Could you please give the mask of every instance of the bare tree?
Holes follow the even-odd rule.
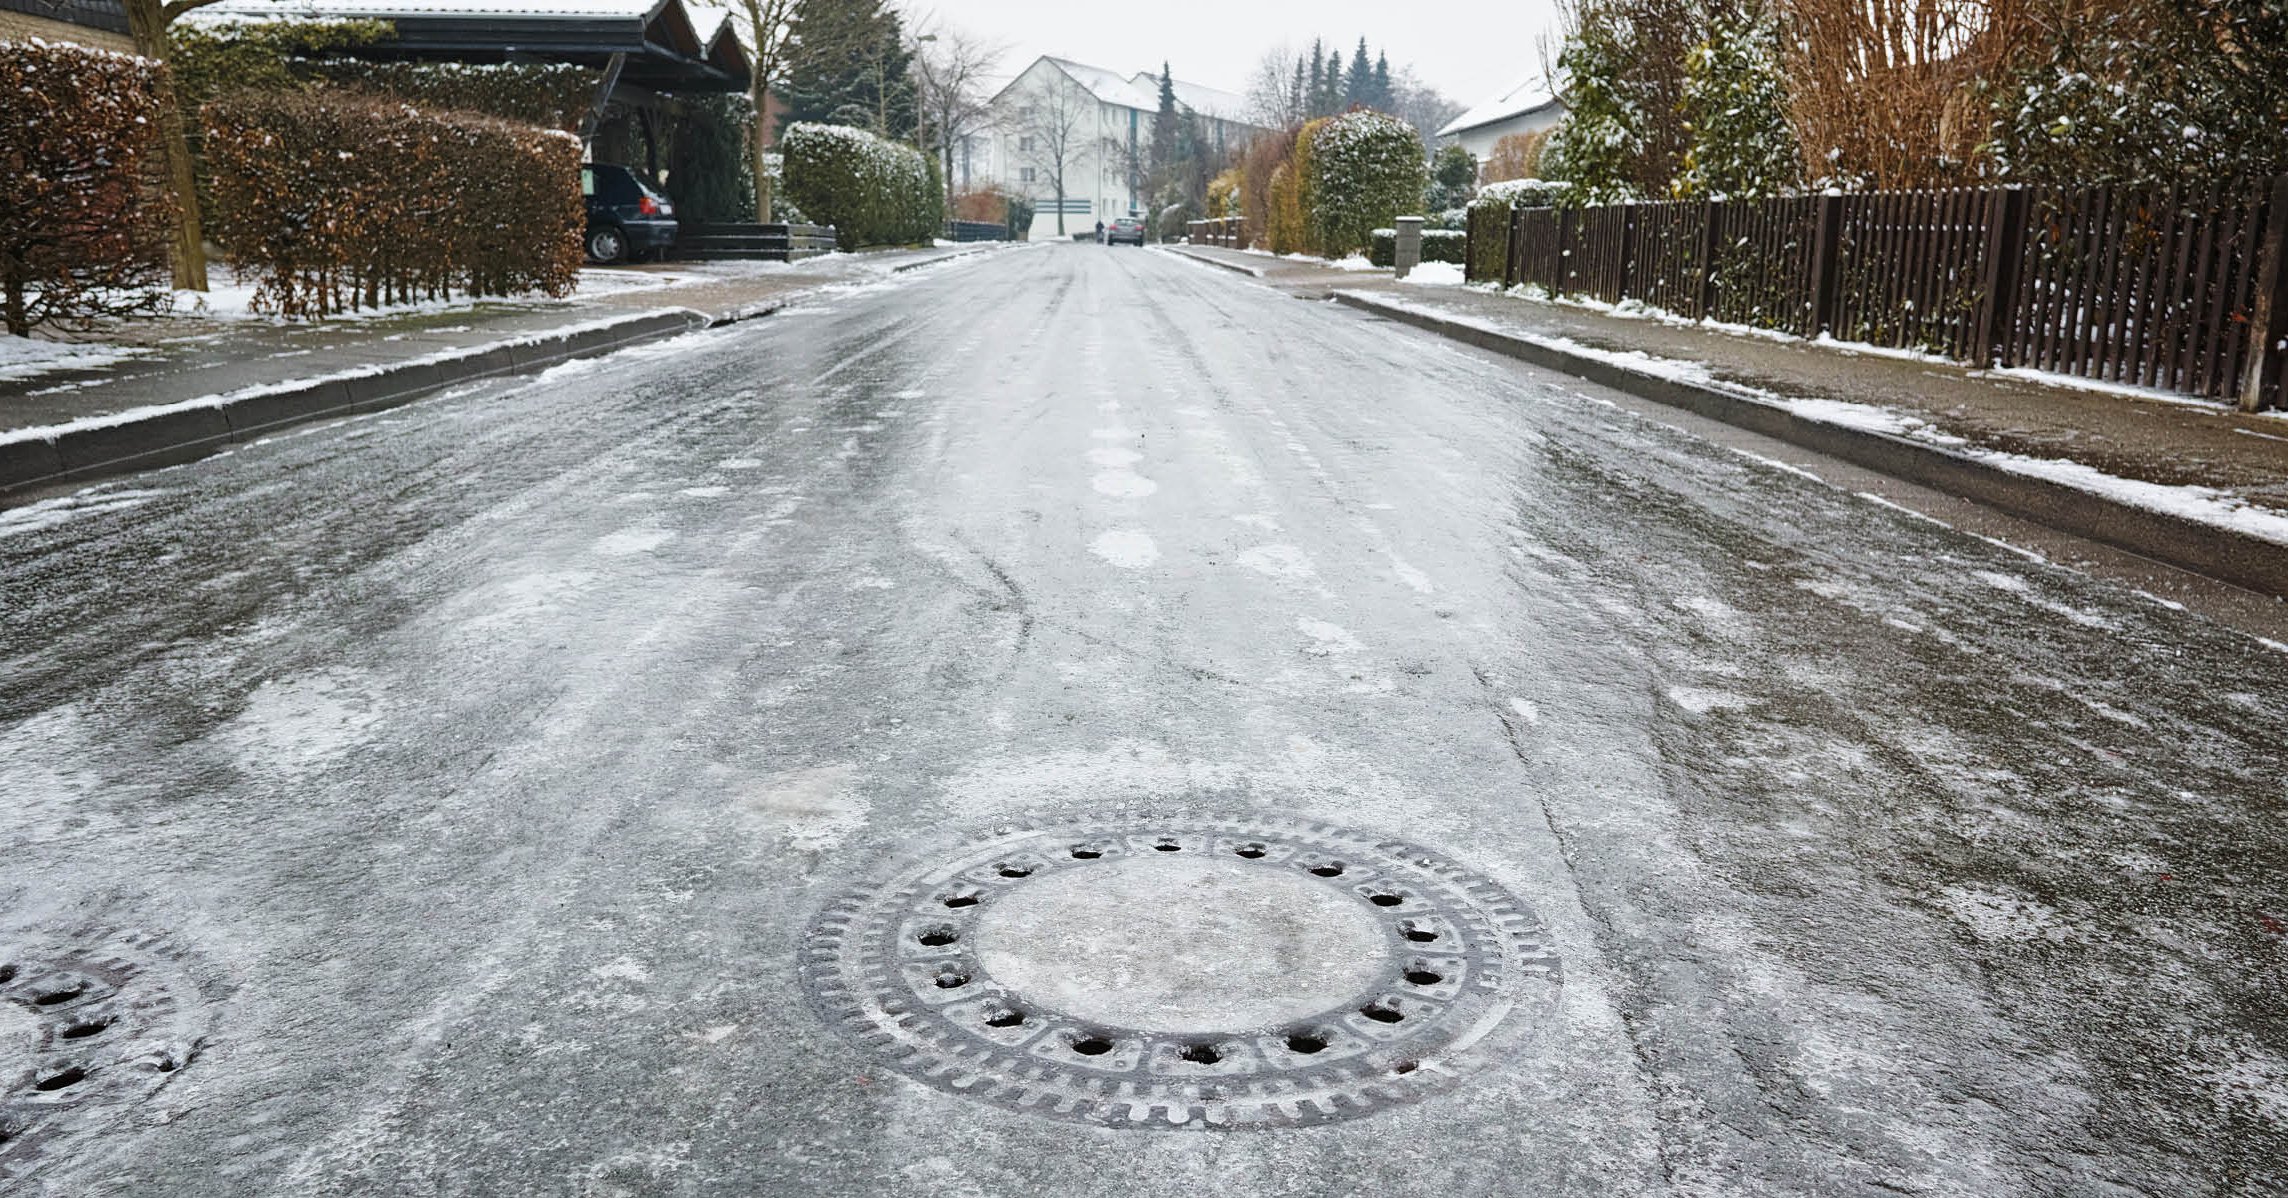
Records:
[[[1261,126],[1273,129],[1286,129],[1301,124],[1306,118],[1306,98],[1303,91],[1304,65],[1301,55],[1290,47],[1283,45],[1263,53],[1250,77],[1247,90],[1250,116]]]
[[[774,200],[766,161],[770,135],[768,99],[773,85],[782,79],[786,71],[789,30],[804,0],[739,0],[741,12],[746,19],[751,66],[749,94],[755,114],[750,143],[756,200],[756,221],[770,224]]]
[[[1426,146],[1436,145],[1436,131],[1464,111],[1464,106],[1420,81],[1410,65],[1395,72],[1392,82],[1392,112],[1415,128]]]
[[[1059,71],[1051,73],[1046,82],[1033,83],[1024,94],[1015,129],[1018,139],[1018,155],[1042,174],[1053,192],[1057,208],[1057,233],[1065,235],[1065,201],[1069,174],[1078,164],[1083,153],[1095,146],[1090,126],[1095,118],[1095,99],[1076,82]]]
[[[954,186],[953,156],[955,144],[982,128],[988,119],[990,96],[984,81],[1007,50],[1003,43],[987,41],[938,23],[925,28],[917,40],[921,49],[912,62],[912,71],[921,109],[921,137],[926,147],[933,144],[939,150],[949,194]]]

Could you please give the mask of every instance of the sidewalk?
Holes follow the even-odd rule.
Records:
[[[85,353],[46,362],[32,356],[54,348],[47,343],[8,342],[18,354],[0,358],[0,493],[198,457],[224,443],[281,425],[404,402],[456,382],[528,369],[709,326],[766,315],[807,292],[883,279],[902,271],[997,248],[998,242],[967,246],[830,255],[796,263],[740,262],[678,263],[585,270],[578,293],[564,300],[478,301],[309,322],[285,322],[246,313],[244,292],[217,292],[217,311],[118,324]]]
[[[1241,251],[1186,246],[1176,252],[1253,273],[1264,284],[1309,297],[1330,297],[1441,332],[1765,432],[1884,471],[1951,489],[1966,466],[2048,485],[1993,496],[1993,506],[2055,509],[2054,492],[2063,487],[2113,511],[2018,510],[2014,513],[2276,595],[2288,593],[2288,413],[2245,414],[2219,403],[1974,369],[1934,359],[1507,295],[1483,288],[1399,282],[1385,272],[1361,272]],[[2271,561],[2232,571],[2188,562],[2167,543],[2174,533],[2228,532]],[[2198,527],[2174,530],[2166,520],[2140,535],[2122,528],[2149,513]]]

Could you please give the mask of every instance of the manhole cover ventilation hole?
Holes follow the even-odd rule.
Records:
[[[62,1141],[97,1128],[124,1108],[153,1096],[190,1062],[198,1045],[196,992],[171,945],[148,934],[90,932],[45,943],[12,944],[0,938],[0,1179],[30,1177]]]
[[[1285,1126],[1349,1118],[1418,1099],[1462,1077],[1542,1024],[1557,1001],[1561,967],[1532,911],[1496,884],[1429,850],[1322,826],[1234,820],[1155,827],[1080,827],[993,839],[831,904],[812,924],[803,960],[804,986],[831,1021],[917,1081],[1006,1107],[1085,1123],[1152,1128]]]

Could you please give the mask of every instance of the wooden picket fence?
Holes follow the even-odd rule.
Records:
[[[2248,410],[2288,407],[2288,179],[2157,188],[1995,188],[1809,196],[1747,201],[1664,202],[1474,213],[1465,258],[1472,281],[1498,281],[1614,303],[1632,299],[1681,316],[1928,352],[1974,365],[2024,367],[2232,402]]]

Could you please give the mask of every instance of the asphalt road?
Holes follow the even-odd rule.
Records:
[[[1062,245],[1010,251],[828,296],[778,317],[351,420],[0,516],[0,959],[17,969],[0,1009],[0,1187],[12,1194],[705,1195],[2273,1195],[2288,1189],[2288,654],[2117,585],[2062,570],[1630,413],[1593,388],[1156,252]],[[903,860],[1003,830],[1233,815],[1306,819],[1433,844],[1532,904],[1565,968],[1558,1012],[1452,1091],[1375,1115],[1301,1129],[1153,1134],[1056,1122],[915,1084],[824,1024],[798,988],[795,960],[811,913]],[[61,1041],[36,977],[70,969],[116,983],[90,1044],[84,1078],[25,1062]]]

